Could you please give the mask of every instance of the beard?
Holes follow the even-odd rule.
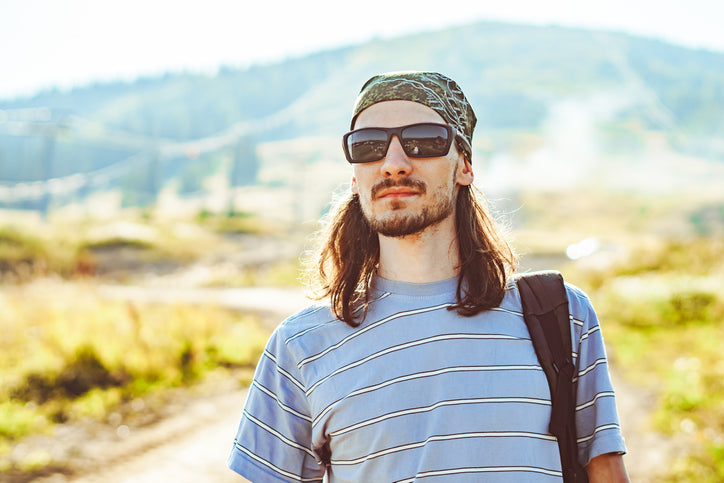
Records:
[[[362,206],[364,215],[371,229],[378,234],[390,237],[403,237],[420,233],[429,227],[434,226],[453,214],[455,206],[454,197],[444,189],[440,189],[432,194],[432,199],[417,213],[406,213],[404,209],[407,204],[403,201],[394,200],[390,202],[390,212],[386,213],[381,216],[375,216],[371,211],[371,207]],[[383,189],[395,186],[404,186],[414,188],[422,195],[426,194],[427,188],[424,182],[404,178],[395,182],[389,179],[385,179],[373,187],[371,191],[371,196],[374,200],[378,192]]]

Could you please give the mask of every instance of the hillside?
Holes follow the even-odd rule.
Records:
[[[536,27],[491,23],[477,24],[362,44],[246,69],[224,67],[214,76],[178,73],[131,82],[90,85],[66,92],[46,91],[31,98],[0,101],[0,206],[46,210],[114,190],[122,194],[121,204],[145,206],[155,201],[164,187],[185,198],[213,191],[210,185],[230,188],[259,185],[280,186],[289,180],[269,174],[270,164],[279,161],[295,170],[325,162],[342,162],[337,140],[346,129],[351,106],[361,84],[375,72],[416,69],[442,71],[460,82],[479,116],[474,158],[483,160],[493,180],[497,176],[510,183],[511,169],[523,166],[531,179],[555,165],[558,181],[565,184],[592,176],[599,177],[603,166],[610,174],[636,159],[638,174],[630,185],[640,185],[650,171],[696,170],[692,179],[710,181],[720,175],[724,151],[724,54],[688,49],[653,40],[616,33],[553,27]],[[316,148],[299,150],[293,140],[315,138]],[[677,171],[672,179],[650,181],[659,187],[688,178]],[[263,152],[287,152],[285,159],[268,160]],[[223,179],[215,185],[207,180],[214,175]]]

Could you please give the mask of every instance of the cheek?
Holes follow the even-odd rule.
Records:
[[[449,162],[442,166],[433,173],[429,179],[434,180],[435,184],[441,187],[444,186],[448,188],[456,184],[457,172],[457,160],[452,158]]]
[[[364,192],[369,190],[371,186],[370,175],[363,167],[355,167],[352,180],[351,189],[354,194],[363,194]]]

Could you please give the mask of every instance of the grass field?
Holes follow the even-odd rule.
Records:
[[[0,390],[0,471],[28,471],[43,463],[31,454],[22,461],[13,461],[9,456],[14,443],[29,435],[50,431],[55,424],[89,419],[107,423],[112,414],[116,425],[141,418],[148,418],[155,404],[163,404],[162,394],[167,389],[194,384],[216,371],[236,370],[233,377],[249,378],[268,335],[258,319],[210,306],[166,305],[140,305],[104,300],[97,293],[92,282],[62,283],[56,281],[40,281],[28,285],[6,288],[0,299]]]

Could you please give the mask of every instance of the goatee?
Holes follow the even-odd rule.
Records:
[[[376,217],[363,208],[363,212],[371,229],[379,234],[390,237],[404,237],[419,233],[429,227],[439,223],[452,214],[454,210],[454,198],[440,193],[435,193],[430,205],[424,207],[417,213],[405,213],[401,210],[406,206],[404,202],[393,201],[390,207],[393,212],[384,218]],[[373,187],[371,191],[372,199],[376,198],[377,193],[383,189],[399,186],[414,188],[420,195],[424,195],[427,190],[425,183],[407,178],[398,180],[384,179]]]

